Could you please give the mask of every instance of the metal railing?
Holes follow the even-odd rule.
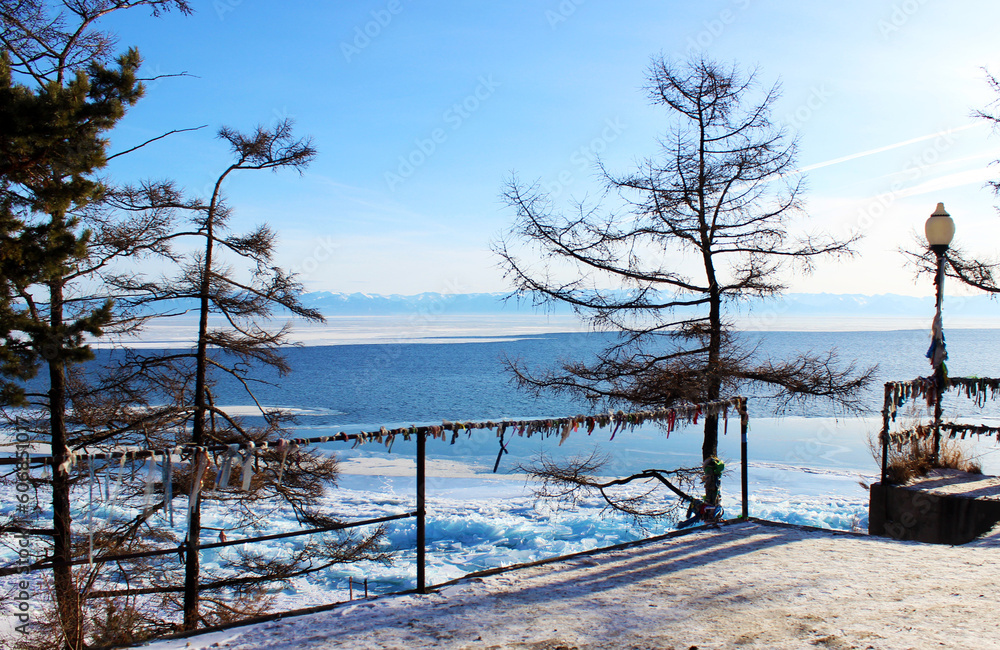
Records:
[[[179,546],[131,553],[99,555],[58,563],[46,558],[28,565],[0,569],[0,576],[47,569],[60,565],[101,564],[177,554],[179,561],[190,561],[203,551],[236,545],[263,542],[379,524],[410,518],[416,519],[415,592],[427,593],[427,545],[426,442],[428,437],[446,437],[450,433],[454,439],[463,432],[470,436],[474,430],[486,429],[495,432],[503,442],[503,434],[560,436],[562,440],[581,426],[591,430],[596,427],[614,426],[613,437],[621,429],[638,426],[650,421],[664,422],[672,429],[678,418],[697,420],[698,416],[713,409],[734,408],[740,417],[741,445],[741,486],[742,506],[741,519],[749,519],[748,454],[748,416],[745,398],[737,397],[719,402],[652,411],[622,412],[564,418],[445,423],[439,426],[408,427],[393,429],[382,428],[378,431],[286,440],[300,446],[342,442],[366,443],[379,442],[390,446],[396,437],[415,438],[416,508],[410,512],[289,532],[200,544],[198,540],[187,540]],[[76,455],[75,459],[104,460],[120,459],[125,454],[136,460],[171,452],[171,450],[129,450]],[[185,585],[162,587],[96,591],[87,596],[94,598],[110,596],[176,592],[185,592]],[[217,583],[196,585],[199,591],[223,588],[233,585],[231,581],[221,581]],[[9,528],[0,532],[32,531],[24,534],[52,535],[49,530]],[[218,452],[231,450],[231,444],[200,448]],[[32,464],[51,463],[51,456],[39,457],[29,458]]]

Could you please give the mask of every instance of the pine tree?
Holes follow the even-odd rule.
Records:
[[[80,71],[65,85],[53,81],[37,91],[13,83],[8,59],[2,65],[3,146],[8,153],[2,174],[6,182],[6,198],[20,231],[3,244],[22,265],[16,275],[4,276],[5,295],[18,297],[19,307],[7,303],[5,348],[10,351],[27,350],[29,358],[46,366],[48,373],[47,410],[53,469],[53,560],[67,563],[72,557],[70,529],[69,474],[65,466],[68,451],[66,418],[67,404],[66,367],[92,359],[92,353],[84,341],[84,335],[100,336],[102,327],[111,320],[111,304],[77,307],[66,305],[66,290],[82,260],[86,258],[91,233],[81,229],[75,213],[101,197],[103,187],[90,176],[103,165],[105,141],[100,137],[123,116],[125,107],[135,102],[140,92],[134,75],[139,63],[138,54],[132,51],[119,59],[117,70],[94,66],[88,75]],[[53,572],[55,593],[59,599],[60,615],[70,646],[80,646],[80,605],[70,566],[57,565]]]
[[[237,171],[304,167],[315,154],[309,141],[293,139],[288,122],[244,134],[225,128],[219,133],[232,149],[235,161],[219,176],[210,200],[186,200],[170,181],[150,181],[133,188],[98,182],[93,174],[115,155],[107,154],[107,134],[141,94],[138,53],[132,50],[108,64],[115,40],[93,24],[109,12],[133,7],[190,10],[183,0],[88,0],[59,4],[0,0],[4,60],[0,134],[0,192],[0,362],[2,407],[23,403],[41,412],[39,418],[21,418],[18,424],[52,445],[54,530],[53,549],[56,615],[49,628],[58,643],[70,648],[132,642],[173,628],[175,613],[183,610],[187,627],[215,623],[262,611],[269,605],[264,587],[341,562],[389,559],[379,544],[382,531],[320,539],[280,562],[256,553],[240,553],[228,573],[207,575],[210,588],[231,590],[235,598],[208,597],[202,609],[198,603],[200,510],[192,518],[185,602],[176,601],[178,576],[166,560],[136,565],[134,578],[143,583],[140,597],[113,588],[115,567],[100,563],[74,571],[67,563],[85,552],[86,539],[70,536],[70,453],[118,446],[159,449],[179,444],[262,443],[284,437],[289,418],[283,413],[262,409],[263,427],[250,426],[218,407],[213,398],[213,372],[223,372],[252,388],[252,365],[262,363],[287,372],[279,347],[287,343],[288,328],[268,329],[267,321],[279,310],[310,320],[320,316],[299,303],[300,284],[272,262],[276,234],[264,225],[243,236],[228,232],[229,209],[220,190],[227,176]],[[224,484],[205,497],[226,503],[244,515],[238,526],[257,531],[267,523],[264,500],[289,504],[304,525],[330,525],[334,517],[315,508],[316,499],[337,476],[336,458],[299,450],[285,454],[272,450],[257,455],[257,471],[248,493]],[[193,350],[150,355],[137,350],[120,350],[122,361],[100,369],[86,340],[113,331],[126,335],[155,315],[150,306],[192,299],[200,316]],[[177,541],[153,521],[166,501],[148,503],[136,482],[126,477],[121,499],[147,503],[129,518],[109,521],[92,536],[95,555],[147,550]],[[145,257],[153,255],[177,264],[181,274],[163,281],[140,278]],[[177,464],[169,480],[175,495],[192,489],[196,459]],[[45,393],[25,392],[24,381],[44,367]],[[170,245],[182,239],[197,241],[198,254],[177,253]],[[108,603],[83,609],[82,592]],[[248,273],[231,271],[233,260],[247,262]],[[83,460],[83,471],[102,467],[99,461]],[[124,466],[134,480],[139,468],[130,461]],[[192,228],[180,225],[181,214],[191,215]],[[53,647],[48,639],[30,647]]]
[[[0,1],[2,61],[0,65],[0,174],[3,276],[0,303],[3,341],[0,366],[7,378],[3,391],[6,404],[24,403],[27,395],[15,384],[43,367],[47,370],[48,391],[40,397],[48,419],[48,442],[52,448],[53,550],[53,581],[59,617],[67,648],[80,648],[84,646],[80,596],[68,562],[73,558],[69,490],[67,423],[67,369],[93,357],[84,337],[101,335],[102,328],[113,320],[111,302],[82,300],[67,294],[87,261],[92,232],[81,226],[80,213],[103,197],[105,188],[93,175],[106,164],[107,134],[141,96],[142,86],[136,75],[141,59],[133,48],[108,65],[114,38],[92,28],[96,20],[119,9],[148,5],[156,12],[174,7],[188,12],[187,3],[182,0],[115,1],[83,0],[54,11],[47,2]]]

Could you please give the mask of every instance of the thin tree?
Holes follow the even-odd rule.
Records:
[[[207,443],[214,431],[206,431],[206,416],[209,406],[208,371],[210,345],[234,354],[245,361],[253,360],[268,363],[284,374],[289,368],[276,350],[288,335],[287,326],[276,332],[267,331],[258,325],[256,319],[269,317],[275,304],[307,320],[322,321],[320,313],[303,306],[297,298],[302,288],[281,269],[271,265],[275,235],[266,225],[243,237],[225,237],[226,221],[230,212],[223,199],[221,187],[230,174],[239,170],[259,170],[284,168],[303,169],[316,155],[310,141],[296,140],[292,137],[290,122],[284,121],[272,130],[259,128],[249,137],[224,127],[218,135],[231,145],[235,160],[216,180],[211,197],[206,205],[194,207],[197,229],[189,234],[203,239],[203,249],[180,279],[180,293],[166,292],[171,298],[197,296],[199,322],[196,342],[193,428],[191,442],[196,445]],[[184,609],[184,629],[192,629],[198,626],[199,570],[197,555],[200,531],[200,505],[191,516],[187,543],[190,549],[185,578]],[[256,279],[262,282],[257,286],[240,283],[216,257],[216,246],[224,247],[234,254],[252,261],[257,265]],[[226,317],[230,328],[209,330],[209,314],[214,310]],[[239,370],[231,369],[232,375],[243,378]],[[276,422],[277,414],[268,414],[267,418]]]
[[[290,325],[270,326],[278,313],[310,321],[323,321],[321,314],[301,303],[302,286],[297,279],[274,263],[276,233],[264,224],[245,234],[232,233],[228,225],[233,212],[223,193],[224,183],[236,172],[271,170],[303,170],[316,155],[310,140],[294,138],[291,122],[284,121],[246,133],[223,127],[218,135],[229,147],[233,161],[217,176],[207,199],[187,199],[170,183],[148,183],[121,191],[113,200],[119,208],[133,212],[166,211],[189,217],[190,228],[180,227],[164,239],[187,252],[168,251],[180,270],[179,276],[152,278],[132,270],[105,278],[131,299],[135,308],[152,306],[163,316],[197,315],[192,350],[172,350],[158,356],[131,352],[128,367],[167,368],[165,384],[175,387],[167,391],[188,425],[171,444],[188,443],[198,446],[253,443],[257,448],[286,437],[290,418],[283,412],[262,405],[255,393],[262,384],[254,374],[264,366],[285,375],[290,369],[280,350],[289,343]],[[213,597],[207,612],[199,608],[201,571],[198,560],[201,531],[201,500],[197,500],[189,522],[182,608],[184,629],[221,622],[257,612],[267,601],[260,598],[262,585],[325,569],[333,564],[366,560],[386,562],[390,556],[379,547],[384,530],[312,544],[285,560],[270,559],[260,554],[243,553],[225,574],[212,575],[211,588],[240,587],[242,608]],[[257,459],[264,465],[247,492],[225,484],[203,494],[207,500],[220,502],[240,514],[235,530],[260,529],[267,522],[260,503],[275,497],[291,506],[300,522],[317,526],[332,525],[336,519],[316,508],[316,501],[338,477],[337,459],[303,450],[272,450]],[[265,424],[252,427],[215,402],[213,374],[225,376],[243,386]],[[197,460],[192,458],[187,474],[195,477]],[[189,478],[183,488],[198,491]]]
[[[671,131],[660,140],[660,157],[645,159],[635,171],[621,176],[600,168],[609,195],[621,197],[621,205],[607,211],[580,203],[570,215],[559,213],[538,186],[510,179],[503,193],[504,201],[516,211],[517,219],[507,236],[494,247],[517,295],[529,295],[538,303],[567,303],[596,327],[621,332],[621,338],[591,361],[575,360],[540,373],[515,360],[508,363],[518,382],[527,389],[569,391],[597,402],[662,407],[684,402],[712,402],[752,385],[772,387],[780,406],[809,397],[825,397],[848,409],[860,408],[860,391],[868,384],[874,370],[840,366],[835,350],[779,360],[764,358],[756,348],[742,346],[733,329],[731,312],[750,299],[781,295],[787,268],[810,272],[817,260],[851,255],[855,236],[842,241],[825,235],[792,236],[793,221],[802,216],[802,179],[795,166],[796,142],[770,120],[771,109],[779,95],[778,87],[760,88],[753,73],[700,58],[679,66],[660,57],[651,63],[646,90],[652,104],[666,108],[673,120]],[[719,416],[704,417],[703,460],[717,456]],[[717,499],[710,484],[705,497],[710,504]]]

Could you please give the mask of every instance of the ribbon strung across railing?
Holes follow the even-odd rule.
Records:
[[[682,423],[697,424],[700,417],[721,416],[727,429],[729,408],[735,408],[743,420],[747,418],[745,397],[734,397],[719,401],[632,412],[617,411],[594,415],[580,415],[563,418],[474,422],[457,422],[445,421],[440,425],[393,428],[380,427],[378,431],[349,434],[341,432],[334,435],[311,438],[282,439],[275,441],[232,443],[210,447],[185,445],[163,450],[116,450],[100,453],[85,453],[66,450],[67,458],[62,466],[67,470],[82,459],[88,459],[89,472],[93,473],[93,460],[106,460],[105,502],[117,500],[125,482],[126,466],[132,460],[149,459],[146,469],[143,510],[148,515],[156,475],[161,476],[164,494],[165,515],[173,526],[173,490],[172,473],[176,459],[190,463],[192,473],[188,499],[188,520],[193,515],[209,466],[217,468],[215,489],[228,488],[233,474],[233,462],[237,463],[241,474],[238,485],[245,491],[249,489],[253,475],[254,460],[259,453],[274,449],[280,462],[277,473],[277,482],[280,486],[289,455],[293,455],[304,446],[339,441],[354,441],[354,446],[370,443],[384,444],[390,451],[396,435],[408,440],[415,435],[423,435],[455,443],[462,433],[471,437],[473,431],[485,429],[495,432],[501,443],[497,466],[511,436],[558,436],[560,445],[583,427],[589,436],[597,429],[611,427],[611,441],[621,431],[635,428],[650,422],[664,424],[668,436]],[[119,460],[117,476],[113,490],[109,493],[113,475],[113,459]],[[156,455],[162,455],[160,472],[156,472]]]
[[[980,424],[941,423],[940,430],[948,434],[949,438],[954,439],[958,438],[965,439],[970,435],[991,437],[997,436],[1000,443],[1000,427]],[[908,429],[888,433],[888,441],[898,446],[916,438],[925,439],[933,434],[933,425],[919,425]]]
[[[884,406],[884,410],[894,422],[899,407],[903,405],[910,399],[926,398],[929,405],[933,405],[934,390],[936,385],[933,377],[923,377],[908,381],[886,382],[886,400]],[[967,398],[974,399],[977,406],[984,406],[987,398],[995,400],[1000,396],[1000,379],[993,378],[961,377],[949,377],[946,388],[956,390],[960,393],[964,391]]]
[[[560,442],[564,442],[571,434],[585,426],[588,434],[599,428],[612,427],[612,440],[618,432],[635,428],[650,422],[665,424],[668,436],[682,423],[698,424],[699,418],[710,415],[721,416],[728,425],[728,412],[731,407],[742,413],[746,398],[737,396],[718,401],[631,412],[618,411],[594,415],[582,415],[560,418],[474,422],[443,421],[441,425],[400,427],[391,429],[383,426],[376,431],[365,431],[349,434],[343,431],[332,435],[308,438],[295,438],[272,441],[231,443],[199,448],[217,455],[214,465],[224,464],[224,458],[236,449],[248,452],[243,461],[243,479],[247,480],[247,474],[253,454],[273,449],[279,451],[279,459],[304,446],[341,441],[353,441],[355,447],[363,444],[376,443],[390,447],[395,437],[400,436],[407,440],[416,435],[428,435],[436,439],[456,441],[462,433],[471,437],[473,431],[485,429],[495,431],[497,436],[508,434],[530,437],[534,435],[545,437],[560,436]],[[133,450],[90,453],[77,452],[71,455],[74,461],[85,459],[120,459],[119,476],[120,482],[126,456],[136,460],[155,454],[190,453],[195,447],[191,445],[181,445],[171,450]]]
[[[1000,427],[996,427],[980,424],[969,424],[941,423],[941,430],[948,432],[950,438],[955,438],[960,436],[961,439],[965,439],[967,435],[985,436],[996,436],[1000,435]]]
[[[883,415],[886,422],[895,421],[899,408],[909,400],[925,398],[929,406],[933,404],[936,387],[935,379],[931,377],[924,377],[908,381],[886,382]],[[962,377],[948,377],[946,388],[957,392],[974,401],[977,407],[985,406],[987,399],[996,400],[1000,397],[1000,379],[994,378]],[[944,422],[939,426],[941,430],[949,433],[950,438],[960,437],[964,439],[967,435],[988,436],[997,436],[1000,442],[1000,427],[994,427],[982,424],[963,424]],[[932,434],[932,427],[920,425],[906,430],[894,432],[885,431],[888,441],[899,444],[916,437],[925,438]]]
[[[597,428],[612,427],[611,440],[622,430],[635,428],[649,422],[665,423],[669,435],[681,421],[697,425],[699,417],[706,415],[723,415],[728,423],[728,408],[739,409],[745,398],[734,397],[709,403],[692,404],[660,409],[629,412],[620,411],[594,415],[580,415],[562,418],[473,422],[459,422],[445,421],[440,425],[420,427],[415,426],[390,429],[382,426],[378,432],[361,432],[355,435],[355,446],[372,442],[389,445],[396,436],[400,435],[407,439],[412,435],[429,435],[435,439],[450,440],[453,445],[462,433],[471,436],[473,430],[495,430],[498,437],[502,438],[508,434],[529,437],[536,435],[543,437],[560,436],[560,445],[573,433],[585,426],[589,436]],[[347,434],[339,433],[329,439],[334,440],[347,440]]]
[[[1000,396],[1000,379],[992,378],[949,378],[949,386],[960,391],[964,389],[966,397],[975,400],[977,406],[981,406],[985,405],[988,393],[990,399],[995,400]]]
[[[376,432],[340,433],[330,436],[238,443],[211,446],[181,445],[161,450],[114,449],[99,453],[75,452],[67,448],[60,471],[68,471],[76,464],[85,459],[89,476],[88,541],[88,560],[92,562],[94,555],[95,461],[103,459],[105,477],[103,495],[106,504],[125,496],[126,467],[130,462],[145,460],[145,469],[142,512],[145,517],[151,513],[156,477],[162,480],[164,517],[174,526],[173,496],[175,459],[190,466],[187,512],[188,528],[196,511],[209,467],[216,467],[214,489],[230,488],[234,462],[241,475],[236,481],[244,492],[250,488],[254,472],[254,462],[259,454],[273,449],[280,462],[277,472],[277,486],[281,485],[288,458],[304,446],[337,441],[354,441],[354,446],[372,442],[383,444],[390,450],[396,435],[408,440],[416,434],[455,442],[463,432],[470,438],[475,430],[494,430],[501,444],[494,469],[495,473],[511,436],[559,436],[560,446],[575,432],[585,427],[588,435],[600,428],[612,427],[610,439],[614,439],[618,432],[652,422],[663,424],[668,436],[682,423],[698,424],[699,418],[711,416],[722,417],[727,430],[729,409],[734,407],[745,425],[748,418],[745,397],[734,397],[723,400],[633,412],[616,411],[602,414],[528,420],[510,420],[478,422],[444,422],[440,425],[393,428],[382,427]],[[158,472],[156,466],[158,454],[162,459]],[[118,460],[115,481],[113,460]]]

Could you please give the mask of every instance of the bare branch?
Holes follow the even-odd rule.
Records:
[[[131,153],[147,145],[177,133],[194,131],[206,128],[207,125],[201,125],[203,126],[178,129],[172,130],[123,151],[107,156],[107,160],[109,161],[117,157]]]
[[[693,468],[670,470],[649,469],[626,477],[604,480],[597,479],[597,474],[608,464],[610,457],[600,454],[596,449],[587,456],[574,457],[559,463],[542,454],[534,464],[518,466],[521,470],[540,483],[535,490],[535,497],[550,499],[576,506],[583,499],[597,495],[603,499],[607,510],[627,514],[638,526],[649,520],[677,515],[690,504],[700,501],[687,492],[702,478],[704,470],[700,468]],[[657,487],[665,487],[679,499],[654,507],[648,506]],[[634,483],[643,484],[637,491],[624,489]]]

